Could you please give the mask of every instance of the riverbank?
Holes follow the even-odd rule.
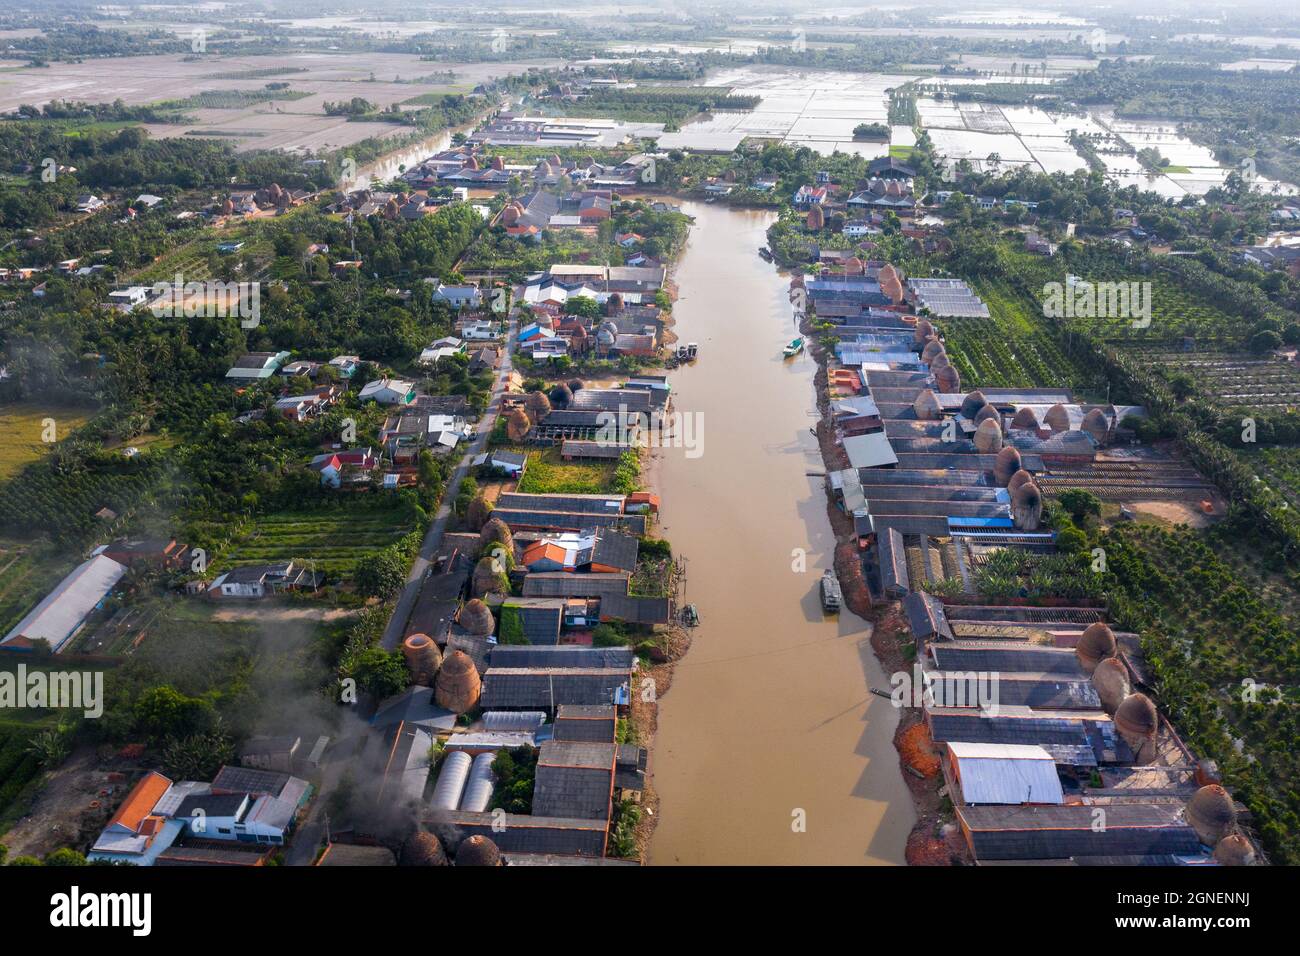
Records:
[[[923,729],[921,709],[912,707],[897,708],[900,715],[893,739],[900,773],[912,800],[917,819],[906,839],[906,862],[910,865],[948,865],[968,862],[968,853],[954,826],[945,827],[945,808],[952,809],[940,791],[943,785],[939,756]],[[835,567],[847,607],[872,625],[871,650],[885,674],[910,673],[915,658],[915,644],[899,601],[874,604],[857,547],[853,519],[836,503],[828,487],[826,513],[839,545],[836,550]],[[850,467],[844,449],[835,441],[828,387],[829,353],[817,343],[811,321],[805,313],[799,326],[817,366],[815,381],[819,419],[816,427],[820,454],[827,473]],[[876,688],[887,692],[893,689],[891,683]]]

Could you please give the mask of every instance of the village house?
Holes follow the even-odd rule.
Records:
[[[381,464],[369,447],[352,449],[342,449],[315,456],[309,463],[309,467],[319,474],[321,485],[333,488],[339,488],[346,484],[364,484],[370,481],[372,472]]]
[[[382,405],[403,405],[411,403],[415,396],[415,387],[413,383],[398,379],[385,377],[374,380],[366,384],[360,391],[358,397],[361,402],[374,401]]]
[[[248,353],[237,360],[235,364],[226,374],[226,379],[234,381],[253,381],[271,378],[290,354],[287,350],[276,353],[270,352]]]
[[[432,292],[432,301],[444,303],[454,309],[470,308],[475,309],[481,307],[483,301],[481,291],[477,285],[449,285],[439,282]]]
[[[338,402],[343,394],[343,389],[336,385],[323,385],[306,394],[286,396],[277,400],[274,405],[276,412],[286,419],[297,422],[302,422],[319,415]]]
[[[145,538],[143,539],[121,539],[95,549],[93,554],[97,555],[101,554],[125,566],[132,568],[143,566],[160,569],[179,569],[185,565],[189,554],[188,546],[172,538]]]
[[[206,591],[211,598],[263,598],[285,591],[316,589],[323,583],[325,575],[297,565],[293,560],[268,564],[240,566],[217,576]]]

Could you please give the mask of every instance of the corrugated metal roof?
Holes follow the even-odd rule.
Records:
[[[48,641],[54,651],[58,651],[82,625],[85,619],[113,588],[126,572],[125,566],[104,555],[100,554],[84,562],[72,571],[9,632],[1,643],[9,643],[25,637],[29,641],[41,639]]]
[[[1059,804],[1063,803],[1063,794],[1055,763],[1051,755],[1040,746],[962,742],[950,742],[948,747],[957,764],[960,781],[962,802],[978,804],[1013,804],[1026,803]]]
[[[1080,856],[1175,854],[1200,854],[1200,840],[1185,822],[1181,804],[1113,804],[1104,806],[1078,805],[1048,806],[959,806],[956,810],[978,859],[1048,860]]]
[[[492,667],[523,668],[546,667],[572,667],[592,669],[609,668],[632,669],[635,659],[634,651],[626,647],[591,647],[571,645],[547,646],[499,645],[491,652]]]
[[[848,436],[843,439],[843,447],[853,468],[869,468],[895,465],[899,460],[893,449],[887,436],[883,431],[861,435]]]

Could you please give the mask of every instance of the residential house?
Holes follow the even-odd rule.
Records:
[[[331,358],[328,364],[336,369],[341,377],[346,379],[350,379],[363,362],[359,356],[344,355]]]
[[[276,353],[268,352],[248,353],[237,360],[235,364],[226,374],[226,379],[234,381],[251,381],[268,379],[274,375],[290,354],[287,350]]]
[[[149,771],[134,786],[112,816],[92,846],[87,858],[90,862],[123,863],[147,867],[178,838],[186,824],[157,811],[158,805],[173,788],[173,781],[155,771]]]
[[[521,562],[529,571],[562,571],[592,573],[630,573],[636,569],[638,550],[638,539],[634,536],[603,527],[589,532],[552,534],[542,536],[524,546]]]
[[[433,302],[442,302],[454,309],[470,308],[475,309],[480,308],[483,302],[481,290],[477,285],[449,285],[439,282],[434,289],[432,296]]]
[[[187,546],[173,538],[150,538],[146,539],[122,539],[100,547],[93,551],[95,555],[103,555],[127,567],[149,567],[163,569],[178,569],[185,565],[188,554]]]
[[[475,458],[473,463],[476,467],[500,471],[515,479],[522,477],[526,468],[527,458],[523,453],[498,450],[482,454]]]
[[[386,377],[371,381],[362,388],[359,394],[360,402],[373,401],[383,405],[406,405],[413,401],[415,394],[415,387],[413,383],[398,379],[391,379]]]
[[[323,572],[318,572],[298,566],[293,560],[268,564],[240,566],[222,574],[213,580],[207,592],[212,597],[263,598],[284,591],[310,589],[314,590],[322,584],[325,576]]]
[[[805,208],[826,203],[829,193],[827,187],[810,185],[805,184],[796,191],[793,198],[794,205],[801,208]]]

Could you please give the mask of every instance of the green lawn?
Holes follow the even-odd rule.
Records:
[[[10,478],[30,462],[44,455],[51,445],[44,440],[48,422],[52,422],[55,441],[66,438],[90,419],[92,411],[84,407],[65,407],[35,403],[0,404],[0,446],[7,451],[0,463],[0,481]]]
[[[518,485],[518,492],[536,494],[601,494],[611,491],[616,462],[568,462],[561,459],[559,445],[527,452],[527,464],[524,475]]]

